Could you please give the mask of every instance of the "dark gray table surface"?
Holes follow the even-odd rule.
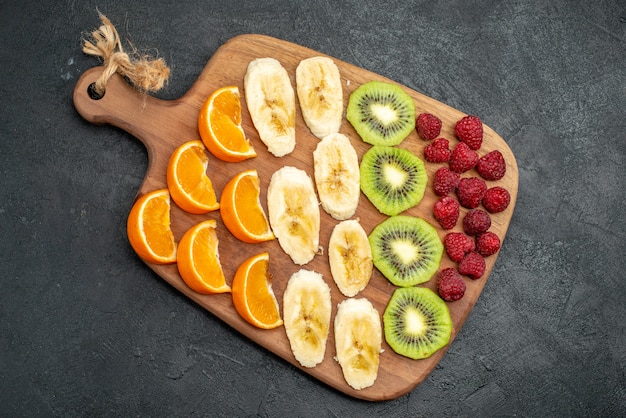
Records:
[[[88,1],[0,2],[0,174],[0,380],[0,416],[624,416],[626,412],[625,286],[626,196],[626,1],[388,1],[196,1]],[[81,53],[81,36],[99,25],[97,8],[114,21],[124,41],[129,40],[141,51],[158,52],[172,68],[169,84],[155,96],[173,100],[187,91],[216,49],[234,35],[257,32],[298,43],[385,76],[458,109],[479,116],[505,139],[518,158],[520,182],[517,206],[497,264],[469,319],[433,374],[409,394],[391,401],[374,403],[352,399],[315,380],[234,331],[174,290],[144,265],[131,250],[125,235],[126,218],[147,166],[147,154],[140,142],[119,129],[88,124],[75,111],[70,97],[79,75],[99,62]]]

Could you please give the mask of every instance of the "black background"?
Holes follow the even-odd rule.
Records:
[[[624,280],[626,129],[626,4],[622,1],[386,1],[176,1],[66,1],[4,1],[0,3],[0,294],[0,414],[10,416],[617,416],[626,414],[624,326],[626,319]],[[392,79],[462,111],[478,115],[507,141],[518,159],[520,181],[517,206],[498,261],[477,304],[461,332],[431,376],[409,394],[391,401],[376,403],[354,400],[328,387],[241,336],[168,286],[136,257],[125,238],[125,221],[147,166],[147,154],[140,142],[119,129],[88,124],[75,112],[70,95],[80,74],[99,62],[81,53],[81,37],[99,25],[97,8],[114,22],[124,40],[130,40],[139,50],[163,56],[173,71],[168,86],[155,96],[174,100],[188,90],[216,49],[234,35],[258,32],[304,45]]]

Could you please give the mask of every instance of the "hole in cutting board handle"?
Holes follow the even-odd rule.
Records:
[[[101,94],[96,91],[95,86],[95,81],[88,86],[87,91],[88,96],[93,100],[99,100],[103,98],[105,94],[105,91]]]

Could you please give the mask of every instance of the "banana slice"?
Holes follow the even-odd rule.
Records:
[[[314,162],[314,176],[320,200],[325,211],[338,220],[348,219],[355,213],[358,206],[360,194],[360,174],[357,153],[347,137],[340,133],[334,133],[323,138],[318,144],[313,154]]]
[[[357,220],[346,220],[337,224],[332,231],[328,247],[328,254],[331,273],[334,280],[342,294],[348,297],[352,297],[365,288],[369,282],[372,274],[373,268],[372,254],[367,235]]]
[[[311,368],[323,361],[326,349],[326,343],[330,327],[331,311],[331,301],[330,288],[323,279],[321,274],[309,270],[301,269],[290,277],[283,296],[283,319],[286,332],[290,343],[291,349],[297,361],[304,367]]]
[[[278,60],[271,58],[258,58],[249,63],[244,80],[244,87],[247,106],[254,125],[258,132],[261,140],[273,155],[280,157],[292,152],[296,144],[295,129],[296,124],[295,95],[288,73]]]
[[[338,132],[342,121],[343,107],[343,94],[339,70],[331,58],[316,56],[301,61],[296,70],[296,88],[303,117],[305,122],[313,134],[321,139],[329,134]]]
[[[334,330],[336,350],[336,359],[340,365],[346,382],[357,391],[374,384],[378,374],[382,337],[380,315],[370,302],[364,298],[359,299],[347,299],[339,304],[334,323]]]
[[[294,263],[302,265],[311,261],[319,249],[320,211],[312,180],[305,171],[291,166],[285,166],[275,172],[271,177],[267,193],[269,219],[271,227],[282,248],[291,258]]]

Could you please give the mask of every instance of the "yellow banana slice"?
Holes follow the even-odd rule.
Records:
[[[292,152],[296,144],[295,129],[296,124],[295,95],[288,73],[278,60],[271,58],[258,58],[249,63],[244,79],[244,87],[247,106],[254,125],[258,132],[261,140],[273,155],[280,157]]]
[[[363,298],[355,299],[351,298],[345,300],[339,304],[334,323],[334,330],[336,350],[336,358],[341,367],[346,382],[355,389],[359,390],[373,385],[378,375],[382,337],[381,322],[379,313],[367,299]]]
[[[323,361],[326,349],[326,344],[330,326],[331,312],[331,300],[330,289],[320,274],[309,270],[301,269],[290,277],[283,296],[283,321],[292,352],[297,361],[304,367],[312,368]]]
[[[343,94],[339,70],[331,58],[319,56],[301,60],[296,70],[296,87],[301,110],[305,122],[313,134],[321,139],[329,134],[338,132],[342,121],[343,107]]]
[[[342,294],[348,297],[353,297],[366,287],[370,280],[372,274],[373,268],[372,254],[367,235],[357,220],[345,220],[336,225],[331,234],[328,247],[328,254],[331,273],[334,280]]]
[[[268,209],[270,225],[284,252],[290,256],[293,262],[299,265],[305,264],[312,260],[319,249],[320,214],[319,205],[312,181],[305,171],[291,166],[285,166],[275,172],[271,177],[267,193]]]

